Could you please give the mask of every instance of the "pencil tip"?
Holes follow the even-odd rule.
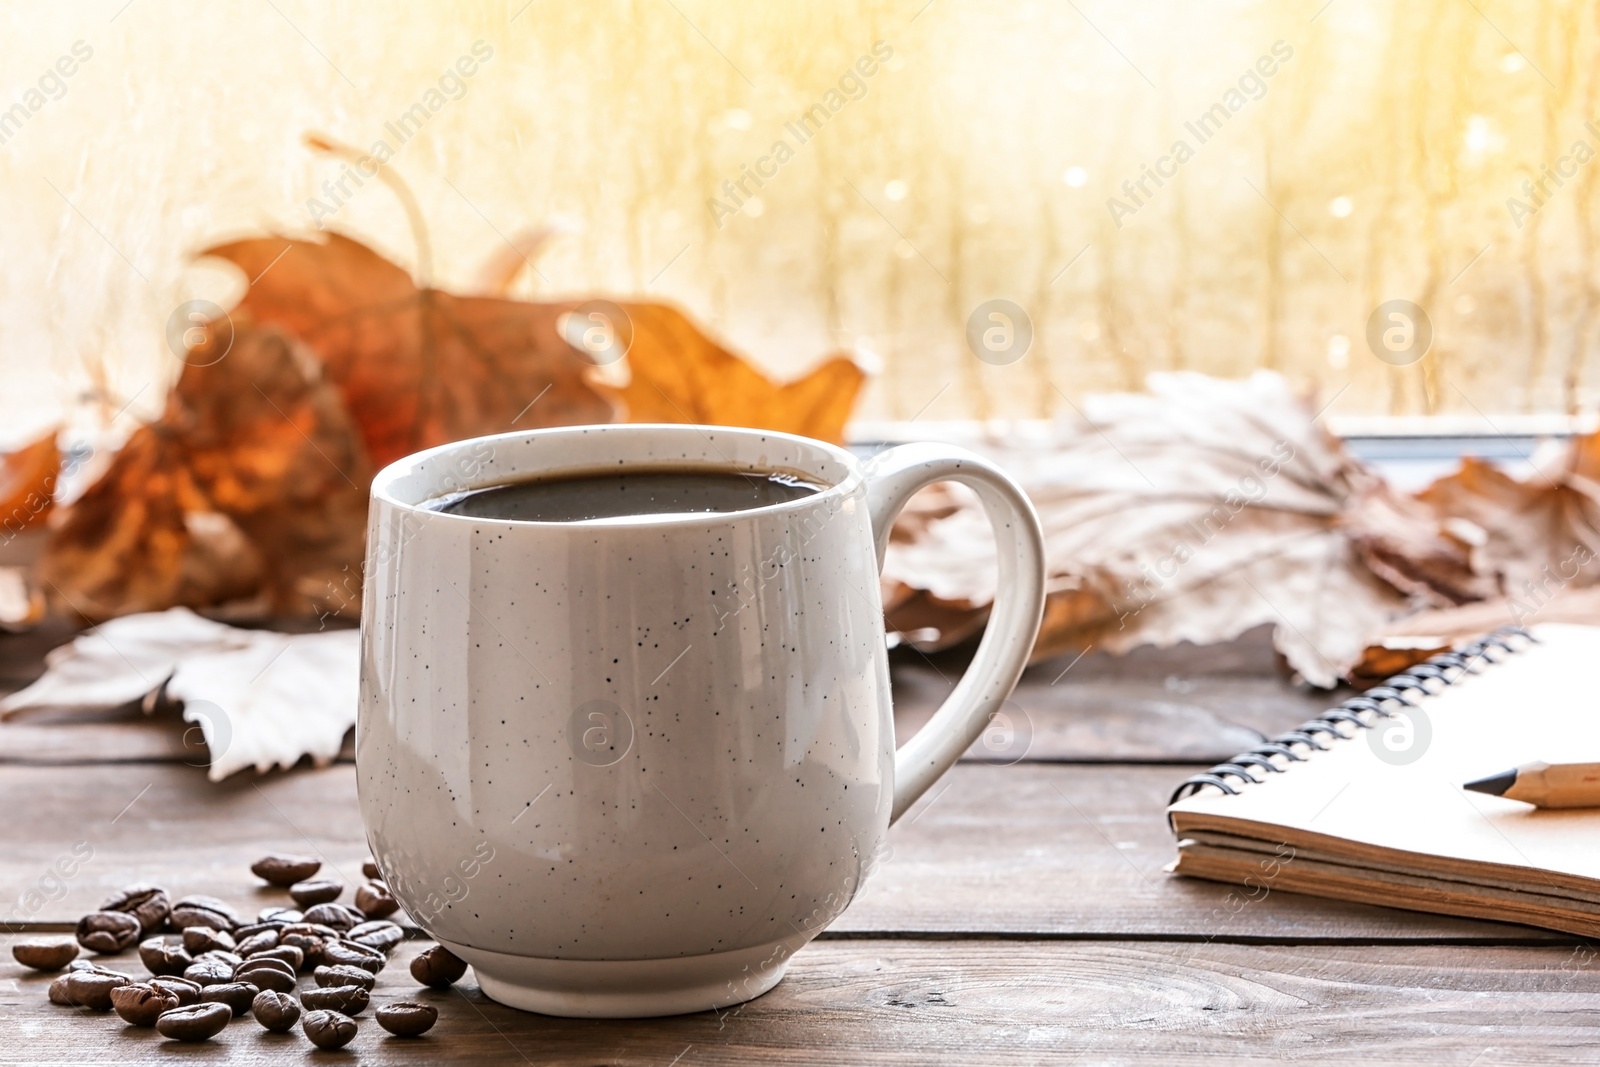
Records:
[[[1467,790],[1495,796],[1503,795],[1517,780],[1517,771],[1513,769],[1499,774],[1472,781],[1464,784],[1463,788]]]

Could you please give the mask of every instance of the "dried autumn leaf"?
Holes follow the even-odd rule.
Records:
[[[559,337],[555,322],[565,307],[454,294],[416,286],[408,273],[358,242],[334,233],[319,241],[274,237],[248,239],[215,247],[202,253],[232,262],[253,279],[238,306],[260,324],[280,326],[300,339],[321,359],[358,427],[368,455],[380,467],[409,453],[441,443],[528,426],[550,426],[613,421],[616,408],[586,380],[592,366]]]
[[[692,423],[755,427],[840,442],[865,376],[853,359],[840,355],[828,359],[801,378],[782,384],[771,381],[743,359],[713,341],[676,308],[655,304],[588,301],[562,304],[558,327],[569,346],[599,364],[589,380],[620,403],[629,422]],[[485,260],[478,277],[479,289],[492,295],[503,295],[551,237],[569,228],[557,223],[519,233]],[[603,354],[587,341],[587,331],[597,327],[603,331]]]
[[[1576,438],[1539,457],[1534,474],[1521,480],[1482,460],[1467,456],[1457,472],[1439,479],[1417,495],[1419,501],[1474,539],[1474,568],[1491,582],[1485,596],[1500,594],[1513,598],[1513,611],[1534,611],[1556,588],[1593,585],[1600,580],[1600,566],[1593,565],[1600,548],[1600,434]]]
[[[1479,531],[1382,482],[1374,481],[1355,494],[1346,504],[1343,525],[1368,568],[1398,589],[1413,596],[1418,603],[1438,607],[1470,602],[1494,595],[1498,587],[1494,577],[1479,571],[1476,549],[1482,537]]]
[[[346,732],[353,726],[358,702],[359,633],[354,628],[296,635],[231,627],[176,608],[163,612],[128,615],[106,623],[47,654],[45,674],[28,687],[0,701],[0,720],[41,707],[111,708],[143,698],[147,711],[161,698],[182,703],[184,719],[197,725],[209,752],[208,777],[215,782],[243,768],[292,767],[304,754],[323,765],[337,756]]]
[[[65,511],[65,523],[52,533],[38,571],[53,611],[99,620],[130,612],[157,610],[177,604],[208,605],[249,597],[260,584],[261,561],[236,526],[219,513],[182,462],[186,451],[178,442],[147,426],[135,432],[114,459],[109,470]]]
[[[7,538],[14,536],[32,524],[47,517],[51,510],[61,462],[56,442],[56,430],[52,429],[37,439],[0,457],[0,524]]]
[[[92,620],[177,606],[203,607],[253,598],[263,613],[308,614],[341,602],[349,572],[359,573],[371,465],[335,390],[321,379],[318,361],[278,330],[260,330],[240,316],[224,356],[198,349],[184,368],[159,420],[134,432],[103,476],[66,509],[40,560],[39,573],[51,606]],[[222,345],[218,330],[205,344]]]
[[[1360,656],[1368,635],[1407,609],[1407,597],[1368,570],[1340,519],[1350,499],[1372,491],[1377,479],[1314,423],[1310,409],[1279,376],[1260,372],[1244,382],[1221,381],[1194,374],[1152,374],[1148,393],[1086,397],[1083,413],[1035,435],[968,442],[1019,478],[1039,512],[1046,536],[1049,596],[1034,660],[1093,645],[1119,653],[1140,645],[1223,642],[1263,623],[1275,624],[1277,647],[1309,682],[1328,687]],[[884,567],[892,628],[905,632],[922,620],[902,613],[934,604],[947,613],[964,606],[966,623],[985,612],[994,595],[993,538],[975,501],[944,517],[926,522],[908,539],[892,539]],[[960,626],[934,640],[911,640],[921,648],[943,647],[962,634]]]
[[[1537,457],[1533,474],[1520,479],[1476,457],[1466,457],[1457,471],[1439,479],[1416,495],[1411,510],[1424,512],[1442,529],[1448,529],[1469,550],[1478,596],[1466,603],[1423,612],[1398,621],[1374,635],[1351,676],[1357,684],[1371,684],[1454,645],[1500,627],[1546,621],[1600,624],[1600,569],[1593,565],[1600,552],[1600,434],[1590,434],[1550,447]]]
[[[626,407],[628,422],[695,423],[755,427],[840,442],[865,375],[856,363],[844,356],[832,357],[799,379],[778,385],[749,364],[710,339],[676,309],[659,304],[623,304],[632,333],[626,356],[627,384],[615,388],[606,386]]]

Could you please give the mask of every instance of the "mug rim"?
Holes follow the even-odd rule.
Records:
[[[691,423],[599,423],[525,429],[461,439],[414,452],[390,463],[375,474],[369,490],[372,501],[439,519],[471,523],[493,523],[540,529],[571,528],[605,529],[726,523],[747,517],[762,517],[800,511],[853,494],[865,480],[860,461],[851,451],[829,442],[792,433],[744,427]],[[591,434],[597,431],[634,436],[647,436],[652,434],[693,435],[710,440],[717,433],[747,438],[778,439],[822,452],[845,466],[846,476],[808,497],[726,512],[634,516],[568,521],[487,518],[438,510],[400,498],[391,490],[395,482],[414,473],[424,464],[487,443]],[[552,472],[586,469],[575,465],[552,468]]]

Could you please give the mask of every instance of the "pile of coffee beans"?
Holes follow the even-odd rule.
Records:
[[[314,857],[272,854],[253,864],[250,871],[269,884],[286,889],[296,906],[268,906],[249,922],[225,901],[199,895],[173,899],[164,888],[146,883],[127,886],[80,920],[73,937],[35,937],[14,942],[11,953],[20,964],[44,972],[61,972],[46,993],[51,1004],[115,1013],[131,1026],[150,1027],[172,1041],[197,1042],[217,1037],[236,1017],[251,1016],[268,1031],[287,1032],[297,1026],[318,1049],[333,1050],[347,1045],[358,1033],[357,1019],[373,1002],[373,990],[392,950],[406,938],[402,928],[388,919],[400,906],[371,860],[362,867],[366,882],[354,893],[354,906],[337,903],[347,887],[338,879],[318,876],[322,863]],[[392,1002],[378,1007],[374,1015],[380,1027],[398,1037],[418,1037],[431,1030],[439,1012],[426,1003]],[[411,974],[419,984],[443,990],[464,976],[467,964],[436,944],[412,959]],[[97,955],[113,955],[134,947],[149,977],[142,979],[79,957],[79,947]],[[308,975],[313,983],[301,990],[300,980]]]

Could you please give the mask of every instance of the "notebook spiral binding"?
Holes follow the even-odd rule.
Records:
[[[1239,795],[1238,785],[1259,784],[1266,779],[1251,775],[1249,768],[1257,768],[1265,775],[1284,773],[1286,768],[1272,761],[1271,756],[1281,756],[1291,764],[1306,761],[1309,755],[1295,750],[1297,745],[1315,751],[1327,751],[1324,739],[1347,740],[1354,736],[1342,733],[1337,724],[1349,723],[1360,729],[1369,729],[1396,713],[1390,706],[1417,707],[1416,699],[1407,693],[1431,694],[1426,683],[1431,679],[1443,686],[1453,685],[1470,675],[1470,664],[1486,655],[1491,646],[1513,654],[1526,647],[1514,644],[1514,637],[1534,644],[1538,640],[1521,627],[1504,627],[1469,645],[1430,658],[1295,728],[1186,780],[1172,794],[1169,805],[1210,785],[1228,795]]]

